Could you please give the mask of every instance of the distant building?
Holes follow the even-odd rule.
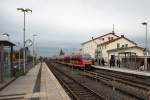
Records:
[[[106,34],[102,36],[95,38],[92,39],[81,44],[81,53],[86,53],[90,54],[94,59],[95,57],[95,59],[99,57],[100,58],[104,58],[104,59],[107,63],[112,55],[113,56],[117,59],[117,57],[118,57],[120,53],[124,53],[125,56],[127,54],[124,52],[130,52],[130,54],[133,53],[131,54],[136,54],[136,56],[144,56],[144,48],[139,47],[135,42],[125,37],[124,35],[118,36],[114,33],[109,33],[107,34]]]
[[[98,52],[97,48],[98,50],[98,45],[102,44],[103,43],[107,42],[114,39],[118,38],[120,36],[118,36],[114,33],[109,33],[95,38],[92,38],[92,39],[82,43],[81,46],[80,52],[83,53],[87,53],[91,55],[93,57],[91,58],[96,58],[97,57],[97,53],[95,52]]]
[[[64,55],[64,53],[61,48],[59,56],[60,55]]]

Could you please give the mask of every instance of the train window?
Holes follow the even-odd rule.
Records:
[[[78,56],[77,55],[76,60],[80,61],[78,60],[81,60],[81,56]]]
[[[88,60],[92,59],[90,55],[88,54],[84,54],[82,57],[83,59]]]

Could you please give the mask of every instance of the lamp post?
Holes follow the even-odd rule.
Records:
[[[25,62],[26,57],[25,48],[25,16],[27,12],[32,12],[32,10],[31,9],[17,8],[17,10],[23,12],[24,14],[24,25],[23,32],[24,30],[23,41],[23,51],[24,65],[24,74],[26,70],[26,68],[25,70],[26,64],[26,60]]]
[[[33,68],[35,64],[35,58],[34,60],[35,56],[35,52],[34,48],[35,36],[37,36],[37,34],[33,34]]]
[[[147,22],[145,22],[141,23],[141,24],[146,27],[145,42],[145,61],[144,59],[145,70],[147,70],[147,24],[148,26]]]
[[[146,28],[145,41],[145,48],[147,53],[147,22],[143,22],[142,25],[144,25]],[[146,55],[147,57],[147,54]]]

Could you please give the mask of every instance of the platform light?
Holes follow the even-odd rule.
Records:
[[[24,74],[26,70],[26,65],[25,62],[26,64],[26,59],[25,46],[25,40],[26,42],[25,37],[25,17],[26,13],[31,12],[32,14],[32,10],[27,8],[26,9],[22,8],[17,8],[17,11],[20,11],[24,13],[24,27],[23,32],[24,30],[23,41],[23,51],[24,65]]]

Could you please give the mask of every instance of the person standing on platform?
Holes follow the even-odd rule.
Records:
[[[101,59],[99,57],[99,64],[101,67]]]
[[[100,55],[98,55],[98,60],[97,58],[98,62],[98,65],[101,65],[101,62]]]
[[[103,67],[104,65],[105,67],[105,62],[103,57],[101,61]]]
[[[120,67],[120,59],[117,59],[117,67],[121,68]]]

